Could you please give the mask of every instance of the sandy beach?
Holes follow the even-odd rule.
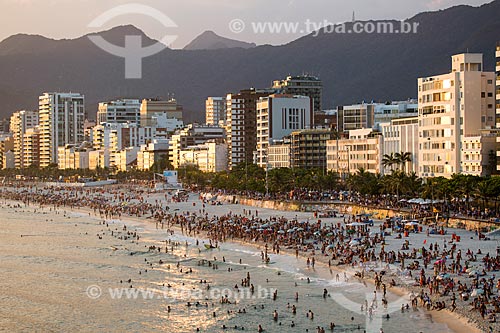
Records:
[[[292,273],[300,272],[302,277],[315,278],[319,281],[333,282],[335,274],[342,275],[344,271],[348,272],[351,287],[364,284],[361,280],[352,276],[360,271],[359,267],[350,265],[336,266],[330,261],[331,268],[328,264],[329,257],[317,253],[313,256],[317,261],[317,266],[312,268],[306,264],[307,258],[313,257],[312,252],[300,252],[297,259],[295,250],[282,248],[279,255],[270,253],[272,273],[276,275],[276,270],[280,271],[279,267],[274,268],[273,265],[279,266],[282,262],[274,264],[275,260],[281,260],[293,263]],[[171,212],[192,212],[205,213],[209,215],[223,215],[228,213],[239,214],[250,211],[256,211],[253,207],[226,204],[214,206],[206,204],[202,212],[202,203],[196,194],[190,195],[188,202],[166,202],[163,193],[144,195],[145,202],[168,204]],[[469,310],[459,304],[453,313],[447,309],[430,311],[418,310],[419,315],[427,321],[446,325],[438,325],[427,331],[446,332],[477,332],[486,331],[483,324],[482,329],[476,328],[476,322],[469,323],[463,313],[467,314]],[[496,241],[478,242],[473,233],[462,230],[449,230],[448,235],[440,236],[428,236],[424,233],[413,234],[409,237],[410,245],[417,246],[425,242],[445,245],[453,232],[462,237],[461,247],[475,251],[480,248],[485,252],[495,253],[496,247]],[[59,207],[58,212],[66,211],[69,216],[63,216],[69,225],[75,221],[75,213],[79,214],[77,219],[86,219],[90,216],[95,226],[102,229],[104,234],[106,229],[96,224],[101,222],[101,216],[95,216],[91,208],[82,207],[72,207],[73,213],[69,213],[70,207]],[[138,233],[152,234],[157,229],[154,219],[130,216],[122,216],[120,224],[131,225],[139,229]],[[398,272],[383,278],[385,279],[394,277],[398,282],[396,287],[387,287],[393,298],[404,295],[408,301],[408,291],[412,290],[417,294],[419,288],[412,285],[407,277],[401,276]],[[311,213],[304,213],[286,212],[263,209],[258,209],[259,218],[267,219],[273,216],[281,216],[291,219],[305,220],[311,223],[316,222]],[[261,241],[247,242],[236,239],[231,239],[220,245],[219,251],[224,252],[228,249],[236,246],[246,249],[255,249],[254,256],[258,257],[259,253],[265,249],[265,243]],[[385,246],[387,251],[400,248],[405,239],[395,239],[387,237]],[[202,231],[192,232],[190,242],[194,242],[194,239],[207,243],[209,238],[207,233]],[[374,290],[373,277],[375,273],[366,268],[364,281],[368,282],[366,290]],[[340,217],[335,219],[322,219],[323,225],[342,223],[344,218]],[[181,239],[185,239],[178,225],[168,226]],[[161,244],[158,238],[165,239],[164,233],[163,236],[155,236],[147,240],[148,244]],[[391,332],[396,331],[389,326],[391,321],[384,325],[385,332]],[[108,247],[112,253],[117,253],[113,249],[124,245],[115,244]],[[361,323],[364,316],[355,315],[356,321]],[[36,239],[36,235],[26,237],[23,242],[32,237],[31,243]],[[47,212],[48,206],[43,211],[53,217],[54,212]],[[209,258],[210,254],[204,252],[201,257]],[[132,246],[142,249],[144,245],[136,244]],[[116,220],[107,218],[108,223]],[[219,318],[214,325],[223,321]],[[381,222],[376,222],[375,227]],[[227,252],[227,256],[233,255]],[[296,276],[291,280],[297,280]],[[313,290],[319,287],[315,286]]]

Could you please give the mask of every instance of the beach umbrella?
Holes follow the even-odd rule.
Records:
[[[299,224],[305,224],[308,222],[306,221],[303,221],[299,222]]]
[[[304,231],[304,229],[302,228],[297,228],[296,231]]]
[[[329,237],[333,236],[334,235],[331,231],[330,233],[327,233],[326,236]]]
[[[278,234],[285,234],[285,231],[284,230],[280,230],[279,229]]]
[[[286,233],[291,233],[295,232],[295,229],[290,229],[286,231],[288,232]]]
[[[315,232],[314,233],[315,236],[320,236],[321,234],[321,232],[319,231],[317,231]]]
[[[329,244],[327,247],[327,249],[333,249],[334,248],[334,244]]]
[[[355,226],[353,227],[362,226],[366,226],[366,224],[357,222],[355,222],[353,223],[347,224],[347,226]]]

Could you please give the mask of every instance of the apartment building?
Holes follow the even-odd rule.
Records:
[[[40,139],[40,166],[45,167],[58,162],[58,148],[69,144],[80,145],[84,140],[84,119],[85,115],[84,96],[77,93],[63,93],[53,92],[51,93],[45,93],[39,97],[39,117]]]
[[[495,73],[483,71],[483,55],[467,53],[451,56],[452,64],[450,73],[426,77],[418,79],[419,125],[419,145],[418,164],[420,177],[442,177],[450,178],[453,174],[462,172],[462,142],[466,137],[479,136],[482,129],[490,129],[495,127],[495,107],[494,87]]]

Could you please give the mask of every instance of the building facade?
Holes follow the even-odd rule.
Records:
[[[98,107],[97,118],[97,124],[107,123],[134,124],[140,124],[140,112],[141,104],[139,100],[135,99],[120,99],[115,101],[103,102],[99,103]]]
[[[349,138],[336,140],[328,140],[326,145],[327,157],[327,170],[335,172],[339,174],[343,180],[347,179],[348,175],[356,172],[360,169],[373,173],[378,174],[382,173],[383,139],[381,133],[375,132],[371,129],[349,130]]]
[[[26,167],[24,164],[24,146],[25,134],[27,130],[38,126],[39,122],[39,115],[38,111],[21,110],[21,111],[14,112],[10,118],[10,131],[13,135],[14,144],[15,168],[22,168]]]
[[[499,132],[496,128],[492,130],[483,130],[480,135],[474,136],[463,136],[461,144],[462,148],[461,153],[461,174],[479,176],[489,176],[496,171],[496,155],[497,143],[496,143]]]
[[[236,165],[243,162],[249,163],[253,163],[253,156],[257,143],[257,102],[259,98],[268,96],[274,92],[274,90],[257,90],[253,89],[242,90],[236,94],[228,94],[226,98],[226,141],[228,145],[228,166],[230,170]]]
[[[169,160],[174,169],[178,169],[181,165],[181,151],[186,149],[187,147],[199,145],[211,140],[219,140],[216,142],[220,142],[224,141],[226,135],[224,129],[216,126],[205,126],[190,124],[185,128],[176,132],[172,137],[170,141],[169,154]]]
[[[290,168],[315,169],[321,169],[325,170],[327,166],[326,159],[326,141],[334,139],[334,132],[328,129],[312,129],[308,130],[295,131],[291,133],[290,160]]]
[[[23,159],[22,164],[25,168],[33,166],[34,167],[40,167],[40,130],[38,126],[35,127],[28,129],[25,133],[23,139],[22,145],[23,153]]]
[[[496,60],[496,66],[495,70],[496,84],[495,94],[496,102],[495,101],[496,107],[496,128],[500,128],[500,40],[496,45],[496,54],[495,52]],[[497,148],[498,146],[497,155],[497,171],[500,171],[500,137],[497,137]]]
[[[281,140],[286,136],[297,130],[311,128],[313,117],[313,112],[311,108],[311,101],[309,97],[280,94],[275,94],[265,97],[261,97],[257,103],[257,135],[256,158],[256,164],[261,167],[268,168],[268,148],[271,142],[277,140]]]
[[[207,125],[220,126],[219,122],[222,121],[224,122],[226,114],[226,99],[223,97],[208,97],[205,104],[206,122]]]
[[[268,165],[269,169],[278,168],[290,168],[291,165],[290,160],[291,149],[290,138],[284,138],[284,140],[280,140],[274,141],[269,145],[268,150]]]
[[[337,128],[342,132],[346,132],[353,130],[367,128],[373,128],[378,130],[381,123],[389,122],[394,119],[412,117],[416,117],[418,114],[418,106],[417,101],[411,99],[407,101],[397,101],[385,103],[364,103],[337,107]]]
[[[412,117],[408,118],[403,118],[395,119],[388,123],[384,123],[380,124],[380,129],[383,136],[383,154],[386,155],[401,153],[410,153],[411,157],[411,161],[405,163],[404,171],[407,173],[413,173],[418,174],[418,117]],[[385,168],[383,173],[386,173],[390,171],[389,169]]]
[[[39,97],[39,116],[40,138],[40,167],[46,167],[53,163],[57,163],[58,148],[63,147],[67,144],[73,144],[78,145],[82,143],[84,139],[84,119],[85,115],[84,96],[77,93],[45,93]]]
[[[165,139],[156,139],[151,142],[147,144],[141,145],[141,147],[137,154],[137,170],[150,170],[154,165],[154,164],[159,162],[162,158],[166,158],[168,161],[169,147],[169,140]]]
[[[143,127],[157,127],[157,125],[154,118],[155,116],[164,115],[168,118],[174,118],[178,120],[183,120],[183,107],[179,104],[175,98],[171,98],[167,100],[155,99],[143,99],[140,108],[140,125]]]
[[[452,68],[450,73],[422,78],[418,78],[419,122],[419,153],[418,157],[420,177],[436,177],[441,176],[449,178],[454,174],[462,172],[461,154],[463,137],[478,136],[482,129],[490,129],[495,127],[494,90],[494,82],[495,76],[493,72],[483,72],[483,54],[460,54],[452,56]]]
[[[227,145],[223,142],[215,140],[211,140],[202,144],[188,147],[180,152],[180,166],[189,165],[195,165],[200,171],[213,173],[214,172],[227,171],[227,156],[228,152]]]
[[[289,76],[282,80],[277,80],[273,82],[273,88],[277,90],[278,93],[294,95],[306,96],[310,98],[312,102],[312,108],[313,112],[320,112],[322,109],[322,89],[323,91],[322,81],[317,77],[309,75],[300,75],[298,76]]]

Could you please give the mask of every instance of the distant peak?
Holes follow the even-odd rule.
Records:
[[[198,36],[183,49],[188,50],[213,50],[217,49],[240,48],[248,49],[251,48],[256,47],[256,43],[251,43],[245,42],[223,37],[211,30],[206,30]]]

